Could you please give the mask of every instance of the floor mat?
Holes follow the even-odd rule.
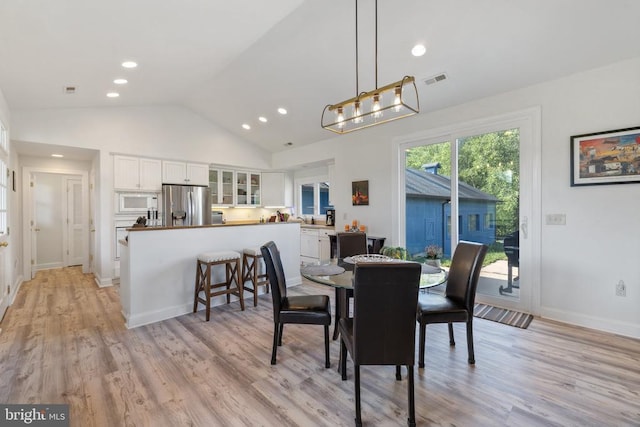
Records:
[[[534,317],[530,314],[511,310],[478,303],[474,308],[474,316],[480,318],[493,321],[511,326],[518,327],[524,329],[528,327]]]

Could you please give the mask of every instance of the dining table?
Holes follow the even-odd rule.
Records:
[[[353,271],[358,263],[365,262],[414,262],[394,259],[382,255],[370,254],[363,254],[340,259],[336,258],[301,264],[301,275],[312,282],[335,288],[335,318],[333,339],[337,340],[338,332],[337,325],[341,317],[349,317],[351,311],[349,305],[349,298],[353,296]],[[419,287],[422,292],[426,292],[430,288],[441,285],[447,281],[447,271],[441,268],[422,263],[422,270]]]

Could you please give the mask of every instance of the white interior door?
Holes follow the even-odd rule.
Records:
[[[37,271],[36,265],[37,253],[37,243],[38,239],[37,235],[40,230],[37,223],[35,193],[36,185],[36,178],[35,174],[31,174],[29,180],[29,192],[28,196],[29,206],[29,211],[30,216],[29,220],[30,228],[30,239],[31,249],[29,258],[24,262],[30,264],[30,278],[33,279]]]
[[[81,265],[84,259],[84,241],[87,230],[86,231],[83,210],[82,185],[81,179],[76,177],[70,178],[64,178],[66,190],[65,192],[66,196],[66,215],[64,227],[63,252],[64,266]]]
[[[8,261],[10,258],[7,247],[9,244],[8,221],[9,187],[9,171],[7,166],[8,158],[8,147],[9,141],[7,131],[0,122],[0,321],[10,303],[10,274],[8,274]]]

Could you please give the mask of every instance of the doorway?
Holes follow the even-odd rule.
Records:
[[[23,203],[25,215],[24,232],[25,277],[33,278],[36,272],[40,270],[77,265],[82,265],[83,272],[89,272],[89,235],[88,224],[89,212],[88,173],[83,171],[54,171],[25,168],[23,173],[26,190]]]
[[[401,183],[399,187],[399,239],[417,261],[425,260],[426,252],[441,251],[445,267],[460,240],[479,242],[490,246],[481,274],[476,298],[478,302],[529,312],[537,311],[539,290],[537,268],[533,260],[540,241],[531,237],[538,229],[539,203],[532,203],[539,198],[539,188],[535,149],[540,144],[536,129],[539,129],[539,113],[533,109],[522,113],[456,126],[431,138],[431,134],[399,145],[399,175]]]

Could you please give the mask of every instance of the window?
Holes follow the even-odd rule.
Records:
[[[480,215],[478,214],[469,214],[468,217],[468,231],[472,232],[481,230],[480,229]]]
[[[312,183],[305,183],[300,185],[300,189],[299,198],[300,202],[299,207],[300,214],[307,215],[322,215],[326,214],[327,209],[331,209],[334,207],[329,204],[329,182],[314,182]]]
[[[487,229],[491,229],[493,228],[495,223],[494,218],[494,214],[492,213],[485,213],[484,216],[484,228]]]

